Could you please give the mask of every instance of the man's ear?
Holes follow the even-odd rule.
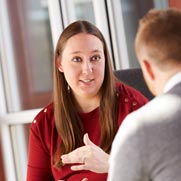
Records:
[[[61,61],[58,57],[56,60],[56,65],[58,69],[60,72],[64,72],[63,69],[61,62]]]
[[[143,60],[143,65],[145,69],[145,71],[146,71],[148,76],[149,76],[151,80],[154,80],[155,79],[155,75],[153,71],[153,69],[151,65],[147,60]]]

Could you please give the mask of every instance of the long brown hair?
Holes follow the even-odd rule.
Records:
[[[116,132],[117,127],[116,120],[115,122],[117,116],[116,109],[117,108],[115,94],[115,79],[107,46],[104,38],[102,34],[98,28],[92,24],[86,21],[77,21],[67,26],[59,37],[55,52],[54,63],[54,109],[55,123],[58,133],[61,137],[62,142],[57,149],[55,156],[55,166],[61,166],[61,162],[60,155],[68,153],[79,147],[83,145],[82,137],[83,135],[82,129],[82,125],[77,113],[76,104],[73,96],[67,89],[67,83],[65,79],[64,74],[58,70],[56,63],[57,59],[62,56],[62,53],[66,44],[67,40],[71,37],[77,34],[82,33],[90,34],[96,36],[103,44],[105,59],[105,74],[103,83],[100,90],[101,95],[100,106],[99,110],[100,110],[101,139],[100,147],[105,151],[109,152],[114,137]],[[58,157],[56,156],[58,152]]]

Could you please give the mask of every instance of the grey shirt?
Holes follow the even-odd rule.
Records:
[[[117,134],[113,143],[109,162],[110,164],[109,172],[108,177],[108,181],[181,181],[181,83],[179,83],[166,93],[160,96],[158,96],[141,108],[127,116],[120,128]]]

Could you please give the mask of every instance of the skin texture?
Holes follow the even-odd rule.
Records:
[[[99,95],[99,91],[104,79],[104,74],[105,60],[102,42],[95,36],[89,34],[81,33],[71,37],[67,42],[61,58],[57,61],[59,71],[63,72],[65,76],[66,80],[70,87],[80,107],[80,111],[86,112],[90,111],[99,105],[100,99]]]
[[[147,51],[141,51],[143,52],[139,54],[138,58],[144,77],[144,78],[150,91],[151,91],[153,95],[157,96],[163,93],[163,91],[164,87],[170,78],[174,75],[181,70],[181,64],[176,64],[174,65],[170,64],[170,69],[166,71],[162,71],[154,64],[154,60],[148,55]]]
[[[75,171],[82,170],[88,170],[99,173],[104,173],[108,171],[108,164],[109,155],[103,151],[100,147],[97,146],[89,139],[88,134],[85,134],[83,139],[85,146],[78,148],[72,152],[61,157],[64,164],[79,163],[81,164],[77,166],[72,166],[71,169]],[[102,165],[102,167],[99,166]]]

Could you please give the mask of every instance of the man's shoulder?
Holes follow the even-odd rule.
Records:
[[[169,89],[171,90],[167,92],[170,94],[174,94],[181,97],[181,82],[177,84],[171,89]]]
[[[152,127],[168,123],[169,122],[171,123],[169,124],[174,124],[173,121],[174,120],[178,119],[178,117],[181,118],[181,96],[179,96],[175,94],[164,94],[160,96],[158,96],[156,97],[149,102],[148,103],[137,110],[130,114],[126,117],[126,121],[129,122],[128,125],[131,122],[141,129],[144,127],[144,129],[150,129],[150,125],[152,125]]]

